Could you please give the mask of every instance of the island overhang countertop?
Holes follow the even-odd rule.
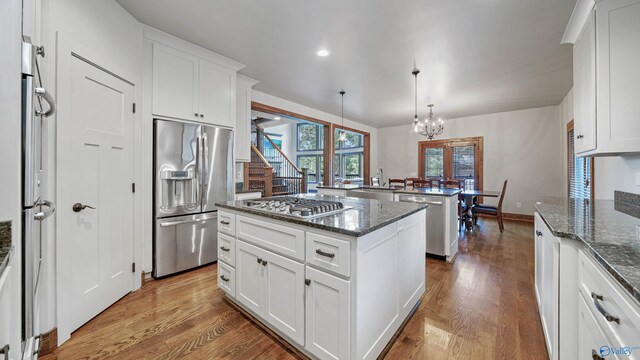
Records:
[[[427,204],[366,199],[347,197],[331,196],[315,194],[299,194],[294,197],[310,199],[341,202],[350,209],[335,214],[308,219],[275,213],[266,212],[249,208],[244,206],[245,200],[223,202],[215,203],[219,208],[228,209],[310,227],[355,237],[360,237],[427,208]]]
[[[367,190],[389,192],[396,194],[411,194],[420,195],[443,196],[454,196],[459,194],[463,190],[450,188],[420,188],[412,189],[414,188],[393,187],[373,186],[349,184],[337,184],[333,185],[318,185],[317,189],[328,189],[349,191],[350,190]]]

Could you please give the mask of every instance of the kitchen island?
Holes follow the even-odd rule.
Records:
[[[257,202],[239,201],[219,203],[218,230],[218,286],[226,292],[226,298],[283,339],[301,353],[312,358],[329,359],[375,359],[383,352],[396,333],[416,309],[425,290],[425,212],[428,204],[407,203],[304,194],[286,198],[308,202],[319,201],[327,206],[339,202],[342,208],[330,214],[307,218],[279,212],[285,206],[277,203],[268,210]]]

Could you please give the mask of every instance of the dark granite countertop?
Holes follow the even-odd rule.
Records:
[[[350,184],[337,184],[335,185],[318,185],[317,188],[321,188],[341,190],[365,190],[386,191],[390,191],[394,193],[411,194],[415,194],[439,196],[454,196],[462,191],[458,189],[438,188],[427,188],[415,189],[409,188],[405,189],[401,187],[393,187],[371,186],[366,186]]]
[[[235,201],[216,203],[218,207],[244,212],[269,218],[311,227],[317,229],[325,230],[355,237],[360,237],[422,210],[427,208],[427,204],[375,200],[371,199],[363,199],[348,197],[340,197],[315,194],[300,194],[295,196],[311,199],[334,201],[342,202],[347,207],[351,207],[351,209],[332,215],[310,219],[305,219],[251,209],[243,206],[244,201]]]
[[[640,207],[622,201],[602,200],[589,201],[583,200],[571,200],[559,198],[547,198],[537,203],[535,207],[554,236],[582,241],[586,245],[594,257],[630,294],[640,304]],[[616,200],[620,199],[620,195],[616,193]]]
[[[0,222],[0,276],[1,276],[9,262],[9,257],[12,249],[11,230],[11,221]]]

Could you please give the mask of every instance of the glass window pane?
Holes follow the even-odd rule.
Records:
[[[308,182],[316,182],[317,168],[317,156],[313,155],[311,156],[298,156],[297,160],[297,164],[300,169],[307,168]]]
[[[313,124],[298,124],[297,129],[297,147],[299,151],[303,151],[318,150],[318,126]]]
[[[340,155],[336,154],[334,157],[334,165],[333,163],[334,169],[334,177],[338,178],[341,177],[341,170]]]
[[[337,149],[347,149],[363,147],[364,145],[364,135],[358,133],[345,130],[346,140],[343,142],[339,141],[339,136],[341,129],[337,128],[336,127],[334,135],[335,147]]]
[[[475,152],[475,148],[472,144],[472,146],[465,146],[453,147],[453,178],[460,179],[474,178],[475,172],[475,163],[474,158]]]
[[[424,178],[442,178],[444,173],[444,148],[425,148],[425,164],[424,168],[425,170]]]
[[[343,156],[344,168],[345,174],[345,178],[349,179],[362,177],[361,164],[361,154],[347,154]]]
[[[323,180],[324,178],[324,157],[323,155],[319,155],[318,158],[318,163],[319,175],[318,180],[319,182]]]

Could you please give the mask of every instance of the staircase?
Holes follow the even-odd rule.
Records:
[[[261,191],[264,197],[295,194],[307,192],[307,174],[306,169],[300,169],[293,163],[288,158],[275,144],[259,125],[253,122],[252,127],[251,162],[244,165],[244,188],[248,190],[257,190]],[[262,145],[266,139],[273,147],[265,150]]]

